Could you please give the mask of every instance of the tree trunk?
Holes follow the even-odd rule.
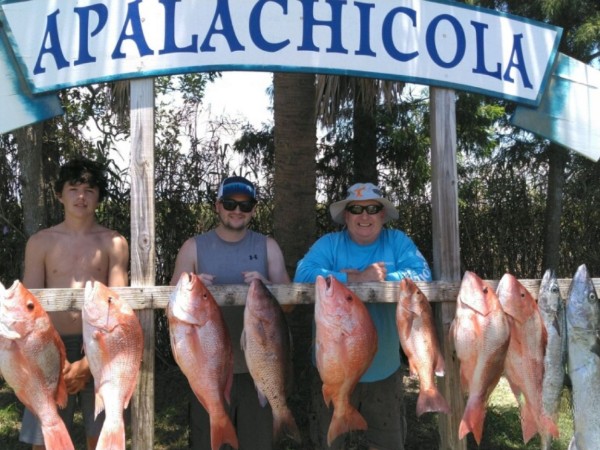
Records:
[[[355,97],[353,112],[353,140],[352,144],[353,160],[353,179],[350,183],[359,182],[371,182],[378,185],[377,156],[377,140],[376,117],[376,98],[373,97],[368,100],[373,104],[366,106],[363,101],[358,101]]]
[[[544,240],[542,270],[551,269],[558,270],[560,257],[560,226],[562,211],[562,199],[565,180],[565,169],[569,156],[567,151],[563,148],[555,144],[551,144],[548,150],[549,158],[549,167],[547,199],[544,226]]]
[[[316,237],[316,132],[315,105],[316,99],[315,76],[311,74],[275,73],[274,78],[274,132],[275,150],[274,193],[274,235],[282,249],[289,275],[293,276],[297,262],[302,258]]]
[[[40,229],[48,227],[44,197],[45,183],[43,172],[42,145],[43,129],[43,123],[37,123],[37,124],[19,129],[14,132],[18,148],[18,160],[21,172],[19,181],[22,187],[22,199],[24,223],[24,232],[27,238]]]

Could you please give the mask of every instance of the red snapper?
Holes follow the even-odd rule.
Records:
[[[318,372],[323,383],[322,391],[325,402],[328,406],[333,402],[334,410],[327,436],[328,446],[341,434],[354,430],[367,430],[367,422],[350,402],[350,397],[360,379],[370,365],[377,350],[377,333],[373,322],[367,309],[359,297],[332,276],[325,278],[318,276],[316,282],[315,318],[316,322],[316,360]]]
[[[113,291],[99,281],[89,282],[85,284],[84,303],[82,310],[84,348],[94,380],[95,394],[95,416],[105,410],[105,418],[96,449],[101,450],[112,450],[125,449],[125,431],[123,411],[127,407],[135,389],[142,360],[143,348],[143,332],[138,319],[132,308]]]
[[[209,415],[212,450],[219,450],[222,444],[228,444],[237,449],[239,445],[235,429],[225,408],[225,402],[229,403],[233,377],[233,356],[231,340],[219,306],[210,292],[196,274],[183,272],[171,296],[167,308],[171,346],[175,360],[186,377],[194,393]]]
[[[19,281],[15,281],[8,290],[0,283],[0,373],[14,390],[17,397],[40,421],[46,449],[51,450],[70,450],[74,449],[70,436],[57,410],[57,406],[64,407],[67,401],[67,392],[63,374],[63,369],[66,357],[64,344],[46,312],[36,297]]]

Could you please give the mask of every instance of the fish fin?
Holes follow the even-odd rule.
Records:
[[[0,324],[0,337],[2,337],[9,340],[16,340],[21,338],[21,335],[18,333],[5,327],[1,322]]]
[[[409,372],[411,376],[418,376],[418,370],[416,365],[412,359],[409,359]]]
[[[265,407],[267,405],[268,401],[266,397],[263,393],[263,392],[259,390],[257,386],[255,385],[259,400],[259,405],[260,403],[261,407]]]
[[[42,426],[42,430],[45,446],[46,449],[74,450],[74,446],[71,439],[68,431],[63,421],[59,418],[54,426]]]
[[[228,376],[225,386],[223,394],[226,401],[229,406],[231,403],[231,393],[233,382],[233,370],[230,370]]]
[[[479,398],[470,398],[467,403],[462,419],[459,426],[459,439],[463,439],[469,432],[472,432],[476,442],[479,446],[483,433],[483,426],[486,412],[484,403]]]
[[[596,356],[600,357],[600,337],[597,332],[596,335],[596,337],[594,343],[590,349],[591,353],[595,354]]]
[[[96,448],[101,449],[126,449],[126,442],[124,422],[122,419],[109,424],[109,421],[105,420],[100,434]]]
[[[103,411],[104,411],[104,403],[102,397],[97,393],[96,392],[95,399],[95,409],[94,418],[97,418],[99,414]]]
[[[293,415],[289,408],[285,408],[279,413],[273,413],[273,432],[274,442],[279,443],[284,436],[286,436],[292,439],[298,443],[301,443],[301,436]]]
[[[322,386],[322,390],[323,396],[326,406],[330,406],[333,396],[333,389],[330,385],[323,384]]]
[[[66,349],[64,343],[57,332],[55,331],[52,338],[57,349],[59,353],[59,363],[60,367],[56,393],[55,396],[55,400],[57,404],[61,409],[67,406],[68,398],[68,394],[64,377],[63,369],[66,361]]]
[[[240,346],[243,352],[247,351],[246,350],[246,336],[245,329],[242,329],[242,331],[240,339]]]
[[[335,411],[330,424],[327,436],[327,442],[330,447],[332,443],[339,435],[355,430],[367,430],[368,426],[366,421],[360,413],[355,408],[350,405],[349,404],[344,415],[335,415]]]
[[[55,397],[55,400],[59,408],[63,409],[67,405],[68,399],[68,394],[65,381],[63,377],[62,370],[57,385]]]
[[[450,408],[446,400],[437,389],[427,389],[429,390],[420,391],[418,396],[416,408],[416,413],[418,417],[427,412],[437,412],[449,414],[450,412]]]
[[[238,449],[239,445],[237,435],[234,427],[228,415],[225,412],[217,417],[210,416],[211,447],[213,450],[220,449],[222,445],[227,444],[231,445],[234,449]]]
[[[439,377],[444,377],[445,373],[445,362],[443,356],[439,353],[436,358],[435,369],[435,375]]]

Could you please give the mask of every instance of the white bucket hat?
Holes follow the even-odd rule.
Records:
[[[346,199],[334,203],[330,205],[330,213],[334,222],[344,225],[345,224],[344,211],[347,204],[354,201],[375,200],[382,204],[384,207],[385,214],[384,223],[385,223],[393,219],[397,219],[399,215],[397,210],[391,202],[382,196],[382,194],[378,187],[370,183],[358,183],[353,185],[348,189]]]

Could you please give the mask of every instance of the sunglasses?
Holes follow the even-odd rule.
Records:
[[[353,204],[353,205],[346,206],[345,210],[349,212],[354,215],[359,215],[366,211],[369,215],[373,215],[379,213],[384,207],[379,204],[373,204],[365,206]]]
[[[248,213],[252,211],[257,202],[254,200],[237,201],[232,199],[221,199],[220,202],[225,210],[229,211],[233,211],[239,206],[240,212]]]

